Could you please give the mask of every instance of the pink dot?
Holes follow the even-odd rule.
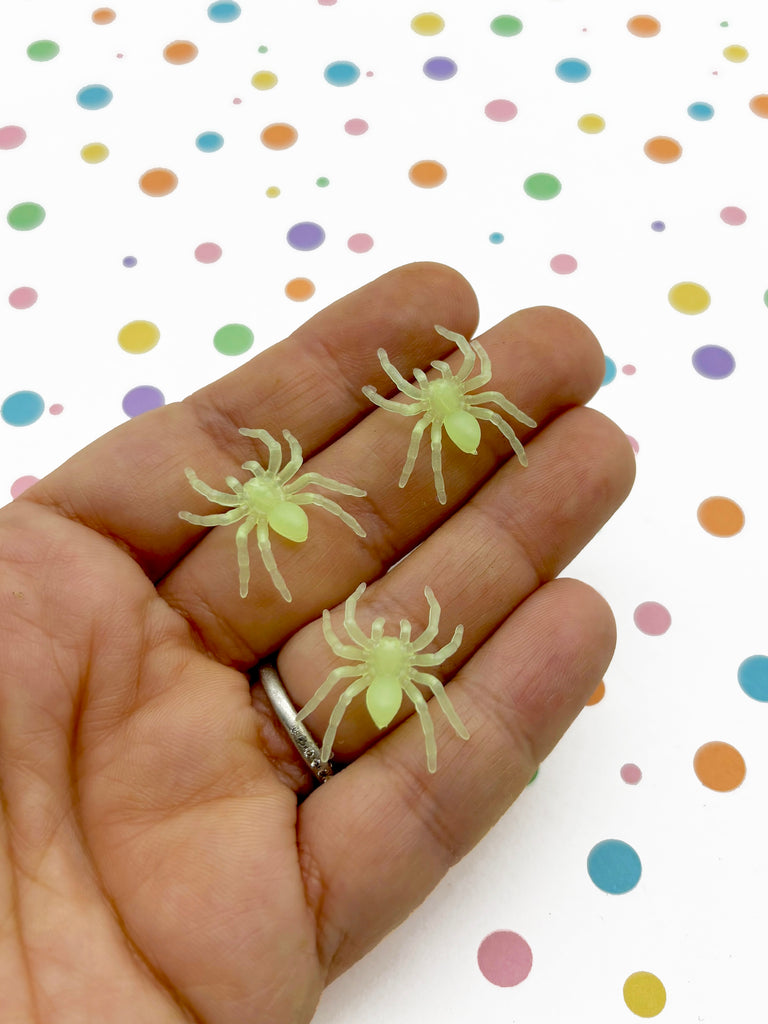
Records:
[[[373,246],[374,242],[372,237],[365,233],[360,233],[352,235],[347,242],[348,247],[352,252],[359,253],[364,253],[369,251]]]
[[[354,118],[347,121],[344,126],[346,132],[351,135],[355,136],[364,134],[368,130],[369,126],[368,122],[360,118]]]
[[[336,4],[337,0],[318,0],[319,5],[324,6],[332,6]]]
[[[63,405],[59,403],[53,403],[49,408],[49,413],[52,415],[60,415],[63,411]]]
[[[649,601],[637,606],[634,612],[634,622],[638,629],[646,635],[657,636],[666,633],[671,624],[671,616],[667,608],[657,602]]]
[[[626,435],[631,446],[636,456],[639,452],[639,443],[635,438],[630,435]]]
[[[743,224],[746,220],[746,213],[740,208],[733,206],[729,206],[721,209],[720,216],[724,223],[735,226]]]
[[[33,288],[27,286],[23,286],[13,290],[9,295],[9,304],[16,309],[26,309],[31,307],[37,301],[38,295],[37,291]]]
[[[195,248],[195,257],[200,263],[209,264],[214,263],[219,260],[222,254],[222,250],[220,246],[215,243],[209,242],[202,243]]]
[[[620,770],[620,774],[623,781],[631,785],[636,785],[642,780],[642,771],[635,763],[625,763]]]
[[[26,133],[24,129],[15,125],[7,125],[0,128],[0,149],[5,150],[15,149],[25,141],[26,137]]]
[[[478,965],[482,973],[489,982],[501,987],[509,987],[517,985],[527,977],[532,967],[532,952],[527,942],[517,933],[510,931],[497,931],[488,935],[480,944],[477,955]]]
[[[636,374],[636,367],[632,364],[627,364],[622,367],[622,373],[630,376]]]
[[[505,99],[498,99],[488,102],[484,109],[487,117],[491,120],[497,122],[507,122],[513,119],[518,114],[518,109],[513,102]]]
[[[242,99],[239,97],[235,97],[232,101],[234,105],[238,105],[242,103]]]
[[[556,273],[564,275],[572,273],[577,269],[578,264],[576,260],[572,255],[566,254],[559,254],[550,259],[550,267]]]
[[[27,489],[37,482],[39,478],[29,475],[16,479],[11,485],[10,492],[13,499],[17,498]]]

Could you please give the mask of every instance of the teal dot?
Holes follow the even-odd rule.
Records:
[[[499,15],[492,20],[490,24],[491,31],[500,36],[509,37],[517,35],[522,31],[523,25],[522,21],[517,17],[509,15]]]
[[[86,110],[96,110],[104,108],[111,102],[113,95],[110,89],[103,85],[99,84],[91,84],[80,89],[76,97],[77,104]]]
[[[492,244],[496,245],[501,244],[504,240],[504,235],[499,232],[494,232],[489,235],[489,240]]]
[[[360,70],[354,63],[347,61],[338,61],[330,64],[325,68],[324,75],[326,81],[330,84],[336,86],[348,86],[356,82],[360,75]]]
[[[540,200],[548,200],[554,198],[560,193],[562,186],[558,178],[551,174],[542,172],[531,175],[525,179],[523,186],[525,192],[532,198]]]
[[[753,655],[744,660],[739,667],[737,675],[739,684],[744,692],[753,699],[762,702],[768,702],[768,657],[761,655]]]
[[[589,64],[585,61],[578,58],[566,58],[557,64],[555,70],[556,75],[562,80],[569,83],[577,83],[585,81],[591,75],[591,69]]]
[[[16,392],[10,395],[5,399],[0,407],[0,417],[7,423],[14,426],[26,426],[38,420],[44,411],[44,401],[38,393],[24,390]]]
[[[599,842],[593,847],[587,858],[587,868],[589,876],[595,885],[604,892],[612,894],[623,894],[630,891],[638,884],[642,870],[640,858],[634,849],[628,844],[620,840],[610,839]]]
[[[223,136],[215,131],[201,133],[197,137],[195,143],[199,150],[207,153],[214,152],[222,148],[224,141]]]
[[[611,383],[615,379],[617,372],[617,368],[615,362],[609,357],[605,355],[605,372],[601,387]]]
[[[714,108],[711,104],[704,102],[694,102],[687,107],[687,112],[692,119],[699,121],[709,121],[714,115]]]
[[[250,349],[254,340],[253,331],[244,324],[232,323],[223,326],[216,331],[213,341],[214,346],[221,354],[234,356],[242,354]]]
[[[241,15],[241,9],[238,3],[232,2],[225,2],[225,0],[219,0],[219,2],[211,3],[207,11],[209,19],[217,23],[227,23],[235,21]]]
[[[60,47],[54,41],[48,40],[39,40],[30,44],[27,48],[27,56],[32,60],[39,62],[45,62],[53,59],[60,53]]]

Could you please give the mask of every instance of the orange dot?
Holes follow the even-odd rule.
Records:
[[[154,168],[144,173],[139,180],[139,185],[142,191],[149,196],[158,197],[165,196],[174,191],[178,183],[178,178],[173,172],[165,168]]]
[[[605,697],[605,685],[604,681],[601,681],[587,701],[585,706],[593,706],[599,703]]]
[[[752,98],[749,103],[750,109],[758,116],[764,118],[768,118],[768,94],[759,94]]]
[[[107,8],[98,8],[92,12],[92,20],[95,24],[102,25],[108,24],[114,21],[116,16],[114,10]]]
[[[164,48],[163,53],[164,58],[170,63],[176,65],[182,65],[190,62],[194,60],[198,54],[198,49],[196,45],[188,41],[177,40],[170,43]]]
[[[746,773],[746,766],[743,758],[739,751],[729,744],[721,741],[712,741],[701,746],[696,752],[693,763],[695,774],[704,786],[719,792],[732,791],[743,783]]]
[[[285,287],[285,293],[287,297],[295,301],[305,301],[312,297],[315,292],[315,284],[309,279],[300,277],[290,280]]]
[[[682,154],[682,148],[675,138],[660,136],[649,139],[645,144],[644,149],[645,154],[652,160],[659,163],[672,163],[679,159]]]
[[[292,125],[285,123],[274,123],[265,127],[261,133],[260,138],[262,143],[268,148],[275,150],[281,150],[289,148],[297,141],[298,135],[297,131]]]
[[[656,35],[660,32],[661,26],[659,21],[654,17],[647,15],[638,15],[628,19],[627,26],[629,32],[639,37],[648,38]]]
[[[697,512],[698,520],[703,529],[715,536],[724,537],[733,536],[741,531],[745,522],[744,512],[736,502],[728,498],[719,496],[714,496],[704,500],[699,506]]]
[[[423,160],[412,165],[409,171],[409,177],[412,183],[420,187],[427,188],[432,188],[440,185],[446,180],[447,174],[446,168],[440,162],[429,160]]]

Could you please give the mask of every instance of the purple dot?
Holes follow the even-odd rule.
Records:
[[[7,125],[0,128],[0,149],[5,150],[10,150],[18,147],[26,140],[26,133],[24,129],[15,125]]]
[[[38,294],[34,288],[26,286],[15,288],[9,295],[9,303],[12,308],[21,310],[29,308],[37,302]]]
[[[140,385],[127,392],[122,401],[122,407],[125,414],[130,417],[134,417],[144,412],[163,406],[166,402],[163,393],[157,388],[150,385]]]
[[[526,940],[513,931],[496,931],[485,937],[479,947],[477,955],[478,966],[485,978],[493,984],[502,987],[513,987],[527,978],[532,966],[532,951]]]
[[[132,268],[136,266],[138,261],[136,257],[132,256],[127,256],[123,258],[122,263],[126,268]]]
[[[216,262],[222,255],[222,249],[218,244],[210,242],[198,244],[194,252],[196,260],[205,264],[211,264]]]
[[[621,777],[624,782],[630,785],[636,785],[642,780],[642,771],[635,763],[626,763],[621,767],[620,772]]]
[[[457,66],[455,62],[449,58],[445,57],[434,57],[425,62],[423,69],[425,75],[431,79],[441,81],[447,80],[453,77],[457,72]]]
[[[325,241],[325,232],[321,226],[313,222],[301,222],[292,226],[289,230],[286,237],[289,245],[296,250],[307,251],[316,249]]]
[[[368,131],[369,127],[368,122],[360,118],[352,118],[345,123],[344,127],[346,132],[351,135],[356,136],[361,135]]]
[[[664,222],[659,220],[657,220],[651,223],[651,229],[656,232],[663,232],[666,226]]]
[[[655,636],[664,635],[671,625],[671,616],[667,608],[656,602],[650,601],[642,603],[636,607],[633,618],[638,629],[646,635]]]
[[[363,233],[353,234],[348,240],[347,245],[352,252],[359,253],[363,253],[367,252],[372,248],[374,243],[373,239],[369,234]]]
[[[497,122],[507,122],[513,119],[518,114],[518,109],[513,102],[505,99],[496,99],[486,104],[484,111],[486,116],[491,120]]]
[[[740,208],[733,206],[729,206],[721,209],[720,216],[724,223],[734,226],[738,226],[744,223],[747,218],[745,211]]]
[[[701,347],[694,352],[692,358],[693,366],[700,375],[710,379],[722,379],[729,376],[735,368],[735,360],[731,352],[724,348],[716,345],[708,345]]]

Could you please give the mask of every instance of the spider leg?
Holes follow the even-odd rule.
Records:
[[[346,688],[341,695],[332,713],[323,738],[321,757],[322,761],[327,761],[331,758],[333,744],[338,726],[347,708],[353,699],[369,685],[369,680],[365,676]]]
[[[229,512],[202,516],[187,512],[178,512],[179,518],[196,525],[209,526],[218,526],[229,525],[236,522],[248,514],[239,507],[230,510]]]
[[[429,608],[429,615],[428,624],[424,631],[413,642],[413,647],[414,651],[420,651],[430,643],[436,636],[438,631],[441,608],[430,587],[425,587],[424,592]]]
[[[242,501],[243,490],[243,485],[235,476],[228,476],[224,478],[227,484]]]
[[[419,368],[414,368],[413,373],[416,380],[422,392],[429,384],[429,380],[425,372]]]
[[[459,717],[442,684],[437,678],[429,674],[420,672],[413,672],[412,676],[414,680],[427,686],[433,693],[446,717],[458,735],[463,739],[469,739],[469,732]]]
[[[322,624],[324,636],[335,655],[350,660],[360,660],[360,649],[362,645],[358,646],[343,643],[338,637],[334,631],[331,624],[330,610],[326,609],[323,612],[323,619]]]
[[[473,407],[473,415],[478,419],[488,420],[496,426],[507,439],[518,456],[519,462],[524,467],[528,465],[528,460],[522,444],[517,437],[513,429],[502,418],[499,414],[485,408]]]
[[[264,429],[258,429],[240,428],[239,431],[242,435],[261,440],[265,445],[269,452],[269,457],[268,472],[273,473],[277,472],[282,461],[282,450],[279,442]]]
[[[409,479],[415,463],[421,438],[431,418],[429,413],[425,413],[422,417],[416,424],[413,429],[406,458],[399,481],[399,487],[403,488]]]
[[[439,665],[449,657],[456,652],[461,643],[463,636],[463,625],[458,625],[455,630],[451,641],[436,652],[416,655],[413,664],[422,667],[435,666]]]
[[[437,369],[440,373],[443,379],[454,379],[454,376],[448,363],[442,360],[434,360],[431,364],[433,368]]]
[[[359,599],[366,589],[366,585],[363,581],[356,589],[346,600],[345,605],[344,626],[347,633],[351,640],[360,647],[366,650],[371,649],[371,640],[366,636],[358,625],[355,616],[357,604]]]
[[[291,602],[292,598],[285,582],[276,565],[269,538],[269,528],[266,521],[258,521],[257,526],[257,542],[263,563],[277,589],[286,602]],[[240,556],[240,548],[238,559],[241,569],[241,596],[246,596],[249,576],[247,548],[244,544],[242,549],[245,557],[245,593],[243,593],[243,563]],[[238,531],[238,540],[240,540],[240,533],[244,527],[240,527]]]
[[[276,479],[278,483],[284,484],[291,479],[303,464],[303,456],[301,447],[295,437],[288,430],[283,430],[283,435],[289,444],[290,454],[289,460],[283,468],[277,474]]]
[[[371,629],[371,640],[373,644],[382,639],[385,622],[384,617],[379,617],[374,620]]]
[[[338,503],[326,497],[310,492],[305,492],[290,496],[293,504],[302,505],[311,504],[321,507],[335,515],[360,537],[366,537],[366,532],[357,520],[343,509]]]
[[[381,396],[372,385],[366,385],[361,389],[367,398],[375,404],[389,411],[395,412],[401,415],[408,416],[415,415],[423,411],[421,404],[406,404]]]
[[[202,494],[210,501],[227,507],[231,507],[240,504],[240,499],[236,494],[228,493],[214,489],[199,479],[194,471],[190,468],[186,468],[185,473],[190,484],[197,492]]]
[[[302,721],[312,713],[328,695],[342,678],[361,675],[361,665],[340,666],[331,671],[325,680],[312,696],[296,715],[297,721]]]
[[[390,361],[385,350],[380,348],[377,352],[382,367],[393,382],[403,394],[416,399],[420,398],[420,393],[418,388],[414,385],[406,380]]]
[[[406,681],[402,684],[403,690],[412,702],[418,714],[425,740],[428,772],[435,773],[437,764],[437,751],[433,723],[424,697],[412,681]]]
[[[442,425],[436,421],[433,421],[431,432],[431,459],[437,497],[440,504],[445,504],[447,499],[446,494],[441,461]]]
[[[458,380],[462,381],[466,380],[474,365],[476,356],[473,347],[474,343],[469,343],[464,336],[452,331],[438,325],[434,325],[436,331],[443,337],[454,342],[460,350],[463,356],[462,364],[456,376]]]
[[[500,392],[490,391],[475,395],[467,396],[468,404],[475,405],[479,403],[494,402],[520,422],[528,426],[533,427],[537,425],[535,421],[517,407],[502,394]]]
[[[492,375],[490,359],[485,349],[479,342],[474,341],[470,344],[480,358],[480,372],[475,377],[465,380],[465,392],[471,391],[487,383],[491,380]]]
[[[312,483],[322,486],[332,491],[358,497],[366,496],[366,491],[351,485],[345,484],[330,478],[324,476],[316,472],[308,472],[290,483],[284,486],[285,493],[292,494],[300,490],[306,485]]]
[[[406,619],[400,619],[400,632],[399,639],[402,644],[406,644],[410,643],[411,637],[411,623]]]

